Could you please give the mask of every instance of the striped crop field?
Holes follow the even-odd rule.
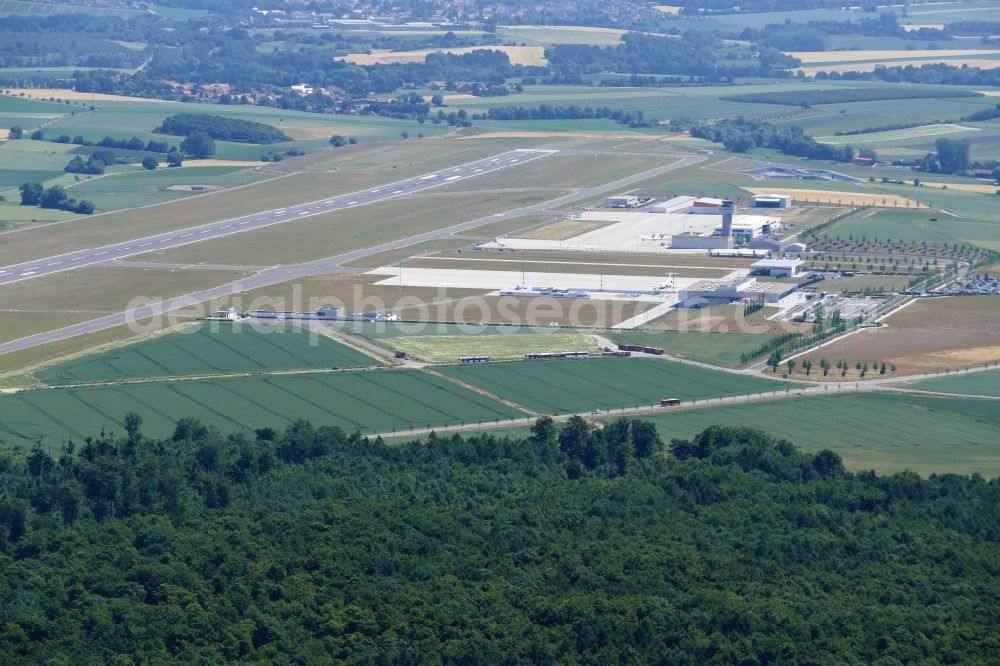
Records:
[[[70,360],[43,368],[34,374],[44,384],[55,385],[88,382],[106,382],[145,378],[250,373],[274,371],[349,368],[379,365],[380,361],[326,336],[292,326],[251,325],[244,323],[206,322],[180,331]]]
[[[443,367],[437,369],[442,373],[516,403],[544,413],[571,413],[600,408],[613,409],[658,403],[662,398],[679,398],[683,401],[777,390],[785,384],[772,380],[711,370],[695,366],[658,359],[632,358],[628,359],[571,359],[552,361],[531,361]]]
[[[170,437],[179,418],[191,417],[224,433],[269,427],[281,430],[300,418],[318,426],[337,426],[347,431],[380,432],[419,427],[495,422],[524,414],[502,403],[425,372],[416,370],[386,370],[382,371],[357,371],[139,383],[40,390],[0,396],[0,441],[26,447],[41,441],[44,445],[57,447],[66,441],[82,442],[86,437],[97,437],[102,432],[118,436],[124,435],[124,415],[134,411],[143,417],[142,433],[154,437]]]

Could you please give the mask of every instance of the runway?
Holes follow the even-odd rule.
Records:
[[[0,355],[99,331],[163,315],[175,310],[258,288],[313,276],[342,272],[363,272],[355,268],[345,268],[341,265],[372,255],[416,245],[427,241],[445,239],[493,222],[547,213],[549,209],[594,198],[673,171],[690,167],[708,158],[691,154],[669,164],[644,171],[599,186],[583,188],[543,203],[527,206],[464,222],[445,228],[391,241],[374,246],[311,262],[270,268],[240,281],[176,297],[150,303],[133,309],[58,329],[35,334],[0,344]],[[520,163],[552,153],[523,158]]]
[[[553,150],[517,149],[458,166],[448,168],[389,184],[285,208],[271,210],[137,239],[64,254],[8,266],[0,267],[0,286],[145,253],[164,250],[354,207],[375,203],[409,195],[438,186],[486,174],[529,162],[557,152]]]

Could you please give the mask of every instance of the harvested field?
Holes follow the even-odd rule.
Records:
[[[358,65],[388,64],[401,63],[421,63],[425,61],[427,55],[434,53],[446,53],[459,55],[486,48],[504,51],[508,56],[512,64],[519,64],[533,66],[544,66],[548,62],[544,54],[544,48],[540,46],[497,46],[483,47],[474,47],[449,48],[437,49],[424,49],[408,51],[373,50],[370,54],[362,53],[351,54],[336,58]]]
[[[967,65],[971,68],[976,67],[983,69],[991,69],[1000,68],[1000,59],[971,58],[954,59],[929,57],[925,59],[873,62],[864,62],[837,64],[819,65],[795,68],[793,72],[803,72],[806,76],[814,75],[818,72],[871,72],[881,66],[904,67],[910,66],[919,67],[928,64],[947,64],[957,66]]]
[[[663,360],[639,358],[617,359],[570,359],[555,361],[527,361],[508,363],[440,367],[442,373],[481,388],[493,394],[543,413],[588,411],[597,408],[611,409],[626,406],[657,404],[664,398],[687,400],[773,390],[782,387],[781,383],[766,379],[731,374]]]
[[[962,133],[982,131],[981,128],[964,126],[952,123],[936,123],[916,127],[855,135],[816,137],[817,141],[831,145],[847,145],[876,144],[883,145],[890,142],[905,141]]]
[[[275,371],[361,367],[381,364],[377,360],[326,336],[313,333],[294,325],[254,324],[247,322],[207,322],[183,327],[176,332],[45,367],[34,373],[36,378],[49,385],[86,382],[99,382],[145,378],[268,372]]]
[[[975,57],[1000,54],[1000,50],[964,49],[955,49],[951,50],[880,50],[840,51],[785,52],[789,55],[798,59],[804,64],[810,65],[828,62],[844,63],[849,62],[886,61],[897,60],[918,60],[924,58],[944,58]]]
[[[1000,360],[1000,296],[962,296],[918,299],[884,321],[885,326],[878,329],[867,329],[806,355],[818,367],[820,358],[847,361],[850,367],[846,379],[857,379],[856,362],[884,362],[897,365],[897,375],[943,371],[947,369],[979,365]]]
[[[150,103],[163,105],[164,101],[159,99],[124,96],[100,93],[91,93],[59,88],[13,88],[9,90],[11,96],[19,96],[23,94],[25,98],[47,100],[51,97],[64,100],[91,102],[91,100],[103,102]]]
[[[522,360],[525,353],[549,353],[569,351],[586,351],[599,354],[600,349],[592,335],[560,331],[544,332],[532,335],[517,334],[514,328],[510,334],[480,334],[409,336],[395,338],[391,341],[395,346],[406,351],[418,360],[436,363],[456,363],[459,357],[485,356],[495,360]]]
[[[922,182],[922,186],[927,187],[971,192],[989,194],[993,194],[997,192],[1000,186],[990,184],[952,183]]]
[[[868,206],[892,208],[927,208],[929,207],[907,198],[896,195],[859,193],[855,192],[812,189],[801,189],[786,187],[781,189],[781,193],[793,196],[796,202],[809,203],[819,203],[848,206]],[[745,189],[755,194],[765,194],[774,192],[775,188],[745,187]]]

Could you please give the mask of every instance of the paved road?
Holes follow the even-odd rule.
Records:
[[[356,269],[342,268],[343,264],[375,254],[407,247],[428,241],[443,239],[493,222],[525,216],[544,214],[553,208],[596,197],[614,191],[621,191],[636,183],[676,170],[691,167],[707,158],[695,155],[686,157],[670,164],[644,171],[600,186],[584,188],[552,200],[464,222],[445,228],[307,263],[270,268],[240,281],[165,300],[145,304],[126,311],[0,344],[0,355],[99,331],[166,314],[185,307],[196,306],[210,300],[262,287],[312,276],[341,272],[356,272]]]
[[[93,265],[138,254],[168,249],[313,216],[410,195],[437,186],[519,165],[558,152],[550,150],[518,149],[469,163],[445,169],[382,186],[280,209],[276,209],[119,243],[82,250],[8,266],[0,267],[0,285]]]

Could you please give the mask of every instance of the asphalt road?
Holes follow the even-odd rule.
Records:
[[[344,268],[343,264],[371,255],[412,246],[426,241],[443,239],[493,222],[525,216],[545,214],[550,209],[620,191],[634,184],[675,170],[689,168],[707,158],[691,154],[669,164],[651,169],[595,187],[582,188],[572,193],[544,202],[464,222],[445,228],[307,263],[270,268],[240,281],[181,296],[140,305],[129,310],[51,331],[36,334],[0,344],[0,355],[58,341],[160,316],[182,308],[193,306],[218,298],[262,287],[311,276],[341,272],[358,272],[358,269]],[[506,161],[507,165],[522,163],[550,153],[528,153],[517,162]],[[434,184],[441,184],[442,178],[434,179]],[[482,166],[472,166],[473,174],[480,175],[474,170]],[[487,164],[498,165],[489,160],[496,158],[488,158]],[[425,176],[405,182],[420,181]],[[449,174],[447,170],[437,172],[437,174]],[[110,258],[101,254],[102,260]]]
[[[547,150],[519,149],[393,183],[286,208],[271,210],[114,244],[82,250],[0,268],[0,285],[8,284],[144,253],[168,249],[313,216],[401,197],[444,184],[485,174],[528,162],[556,152]]]

